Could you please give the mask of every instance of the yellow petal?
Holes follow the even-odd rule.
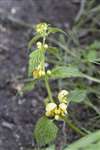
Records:
[[[54,103],[48,103],[46,106],[46,111],[49,112],[53,111],[56,107],[57,109],[57,105]]]

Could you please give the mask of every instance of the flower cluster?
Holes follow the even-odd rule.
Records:
[[[45,115],[48,117],[53,117],[57,120],[61,119],[63,117],[67,114],[67,108],[68,104],[67,101],[66,102],[65,99],[66,96],[66,99],[67,100],[67,99],[66,95],[67,97],[68,93],[66,90],[62,90],[58,95],[58,98],[60,98],[59,101],[60,102],[57,106],[57,104],[53,102],[48,103],[46,106],[46,111]]]
[[[42,69],[39,65],[36,70],[35,68],[33,71],[33,77],[36,79],[38,79],[44,76],[45,76],[45,72],[44,69]]]
[[[44,23],[40,23],[36,25],[36,32],[41,35],[44,35],[46,32],[48,28],[48,24]]]

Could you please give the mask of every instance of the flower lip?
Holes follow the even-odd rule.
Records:
[[[67,106],[65,103],[60,103],[59,106],[59,108],[65,112],[66,112]]]
[[[49,112],[55,109],[56,107],[57,109],[57,105],[54,103],[48,103],[46,106],[46,111]]]

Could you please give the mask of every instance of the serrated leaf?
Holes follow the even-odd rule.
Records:
[[[28,76],[32,76],[32,71],[38,67],[39,64],[40,66],[40,62],[42,64],[44,64],[44,52],[40,50],[36,50],[32,52],[29,56],[29,61],[28,72]]]
[[[74,77],[81,77],[82,75],[82,73],[77,69],[79,68],[72,67],[68,67],[64,66],[66,67],[60,66],[62,67],[57,67],[53,69],[52,68],[51,74],[51,78],[55,79],[59,78],[63,78]]]
[[[85,100],[86,98],[87,91],[82,89],[76,89],[72,91],[71,91],[68,97],[69,101],[76,102],[74,103],[79,103]]]
[[[54,124],[52,120],[51,120],[46,117],[41,117],[38,121],[36,125],[34,134],[35,136],[36,141],[39,146],[45,146],[43,145],[49,144],[53,141],[55,140],[57,133],[58,129],[56,125]]]
[[[97,131],[93,133],[91,133],[88,135],[73,143],[63,150],[100,150],[100,130]]]
[[[37,35],[33,37],[30,41],[28,45],[29,50],[35,42],[40,38],[42,37],[39,35]]]
[[[29,91],[33,90],[33,89],[35,85],[36,80],[32,80],[32,81],[25,82],[22,89],[23,93],[29,92]]]

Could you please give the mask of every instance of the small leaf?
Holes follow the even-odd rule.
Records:
[[[77,69],[79,68],[71,67],[65,67],[67,66],[64,67],[60,66],[62,67],[57,67],[53,69],[52,68],[51,74],[51,78],[55,79],[59,78],[63,78],[74,77],[81,77],[82,75],[82,73]]]
[[[38,121],[36,125],[34,134],[35,136],[36,141],[39,146],[45,146],[43,145],[49,144],[53,141],[55,140],[57,133],[58,129],[56,125],[54,124],[52,120],[51,120],[46,117],[41,117]]]
[[[81,89],[83,90],[79,89],[74,89],[76,90],[71,91],[68,98],[69,100],[70,101],[74,102],[79,103],[85,100],[87,92],[88,91]]]
[[[61,29],[54,27],[49,27],[48,30],[49,33],[53,33],[60,32],[66,35],[66,32],[65,32]]]
[[[31,81],[25,82],[22,89],[23,93],[27,92],[31,92],[29,91],[33,90],[36,80]]]
[[[71,144],[66,148],[63,150],[100,150],[100,130],[97,131],[93,133],[90,133],[90,134],[86,136]]]

